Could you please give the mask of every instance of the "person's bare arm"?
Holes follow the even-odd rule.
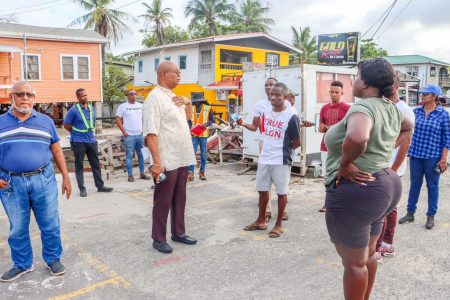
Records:
[[[116,123],[119,128],[121,131],[124,137],[127,137],[128,135],[128,134],[124,128],[123,125],[123,121],[121,117],[120,116],[116,116]]]
[[[156,183],[159,183],[160,179],[159,180],[160,174],[164,172],[164,167],[161,161],[161,159],[159,149],[159,145],[158,136],[155,134],[148,134],[146,137],[147,142],[147,146],[149,149],[151,153],[153,161],[153,165],[151,167],[151,174],[155,179]]]
[[[402,125],[400,133],[396,141],[396,147],[399,147],[396,158],[393,163],[391,167],[393,171],[397,172],[399,168],[402,164],[403,162],[406,158],[411,142],[413,131],[413,123],[408,119],[404,118],[402,122]]]
[[[374,177],[369,173],[359,170],[354,163],[357,158],[365,152],[370,137],[370,133],[373,126],[372,119],[367,115],[363,113],[352,113],[347,120],[347,129],[342,148],[342,156],[336,182],[336,185],[338,185],[342,177],[353,182],[363,185],[368,181],[373,181]]]
[[[72,130],[72,125],[67,124],[63,124],[63,127],[70,133]]]
[[[242,120],[241,124],[237,123],[240,125],[251,131],[255,132],[256,131],[259,129],[260,121],[260,117],[256,116],[255,115],[251,124],[246,123],[241,119]]]
[[[292,150],[294,150],[300,147],[301,146],[301,142],[300,139],[293,139],[293,141],[291,145]]]
[[[50,148],[57,166],[61,173],[63,178],[62,187],[62,192],[63,196],[65,194],[67,199],[69,199],[71,194],[71,184],[66,163],[63,152],[61,146],[59,142],[58,142],[51,144]]]

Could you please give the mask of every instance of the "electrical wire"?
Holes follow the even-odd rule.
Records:
[[[393,6],[395,4],[396,0],[395,0],[378,19],[375,23],[373,23],[371,27],[365,32],[363,34],[361,37],[362,39],[369,31],[370,33],[370,31],[388,12]]]
[[[116,8],[114,9],[117,10],[127,6],[131,5],[138,2],[140,2],[143,0],[138,0],[134,1],[131,1],[131,2]]]
[[[378,31],[384,23],[392,10],[398,0],[395,0],[390,8],[390,9],[378,27],[370,39],[372,40]]]
[[[385,29],[379,36],[378,34],[378,39],[389,29],[391,25],[397,21],[398,19],[403,13],[411,3],[414,0],[409,0],[407,4],[402,8],[400,12],[394,19]]]
[[[43,3],[30,5],[19,7],[7,9],[3,9],[3,11],[20,10],[25,8],[29,9],[28,8],[37,6],[41,6],[52,3],[61,1],[63,0],[52,0],[54,1],[45,2]]]
[[[65,3],[59,3],[59,4],[48,6],[31,10],[27,10],[19,12],[6,14],[2,15],[0,15],[0,17],[9,16],[13,16],[26,13],[42,10],[51,8],[59,6]],[[54,2],[59,2],[64,1],[66,0],[58,0]]]

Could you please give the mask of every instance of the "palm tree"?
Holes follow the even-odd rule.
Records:
[[[216,35],[220,34],[219,23],[221,21],[227,21],[231,20],[232,15],[235,10],[235,5],[227,3],[227,0],[190,0],[187,5],[185,12],[186,17],[193,16],[189,25],[190,28],[194,27],[199,24],[203,24],[207,25],[209,35]]]
[[[80,5],[85,9],[89,11],[88,13],[76,19],[69,24],[69,26],[84,25],[84,29],[93,29],[100,34],[109,40],[113,40],[115,44],[122,38],[123,33],[132,30],[123,22],[129,20],[136,21],[135,18],[128,14],[118,10],[109,8],[109,6],[115,2],[115,0],[72,0]],[[102,45],[102,58],[105,59],[105,45]]]
[[[311,30],[309,26],[308,26],[303,29],[300,27],[298,32],[295,27],[291,26],[291,28],[293,35],[293,45],[300,50],[300,54],[296,54],[294,57],[294,63],[315,63],[317,60],[317,41],[315,36],[311,38]]]
[[[154,30],[159,41],[160,45],[164,44],[164,26],[170,25],[170,18],[173,18],[172,13],[171,15],[172,9],[170,8],[162,8],[162,0],[153,0],[151,7],[147,3],[142,3],[147,9],[145,14],[138,16],[145,19],[144,25],[147,30],[150,24],[154,23]]]
[[[236,12],[233,17],[233,25],[239,28],[241,32],[267,32],[270,30],[269,25],[275,24],[274,20],[266,17],[267,12],[271,9],[268,7],[262,7],[258,0],[244,0],[240,6],[240,12]]]

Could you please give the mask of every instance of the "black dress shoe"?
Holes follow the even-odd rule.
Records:
[[[165,253],[167,254],[172,252],[173,250],[170,246],[169,244],[165,243],[159,243],[155,241],[153,243],[153,247],[160,252]]]
[[[197,240],[185,234],[184,234],[180,236],[176,235],[172,235],[171,238],[173,241],[182,243],[190,245],[193,245],[197,243]]]
[[[80,196],[83,197],[87,197],[87,192],[85,188],[81,189],[80,190]]]
[[[100,192],[109,192],[113,191],[113,188],[104,186],[100,188],[99,187],[97,191]]]

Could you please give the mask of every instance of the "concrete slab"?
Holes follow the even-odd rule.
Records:
[[[170,242],[175,251],[169,255],[160,254],[151,247],[151,214],[153,193],[150,181],[138,180],[128,183],[126,173],[121,173],[106,184],[116,189],[110,194],[96,193],[91,174],[86,174],[88,198],[80,198],[75,188],[73,198],[67,202],[61,197],[60,204],[64,251],[63,262],[67,268],[67,275],[50,278],[40,255],[41,247],[39,231],[32,219],[31,236],[35,255],[35,271],[12,283],[0,283],[0,299],[271,299],[342,299],[341,277],[343,270],[340,260],[328,238],[323,214],[316,212],[323,202],[324,190],[321,180],[292,178],[288,209],[290,220],[285,223],[285,233],[279,239],[270,239],[265,231],[245,232],[241,228],[255,219],[257,212],[257,198],[254,175],[235,175],[245,167],[236,163],[223,166],[207,165],[208,182],[196,180],[188,185],[187,232],[200,240],[198,245],[191,246]],[[442,178],[440,206],[435,229],[425,230],[426,192],[422,192],[415,224],[398,225],[396,237],[396,258],[386,258],[380,266],[372,299],[447,299],[450,294],[450,240],[450,204],[448,200],[450,181],[448,175]],[[3,210],[0,210],[0,272],[6,271],[11,265],[7,242],[8,222]],[[399,215],[404,214],[408,187],[406,175],[403,195],[399,208]],[[71,176],[75,187],[75,179]]]

